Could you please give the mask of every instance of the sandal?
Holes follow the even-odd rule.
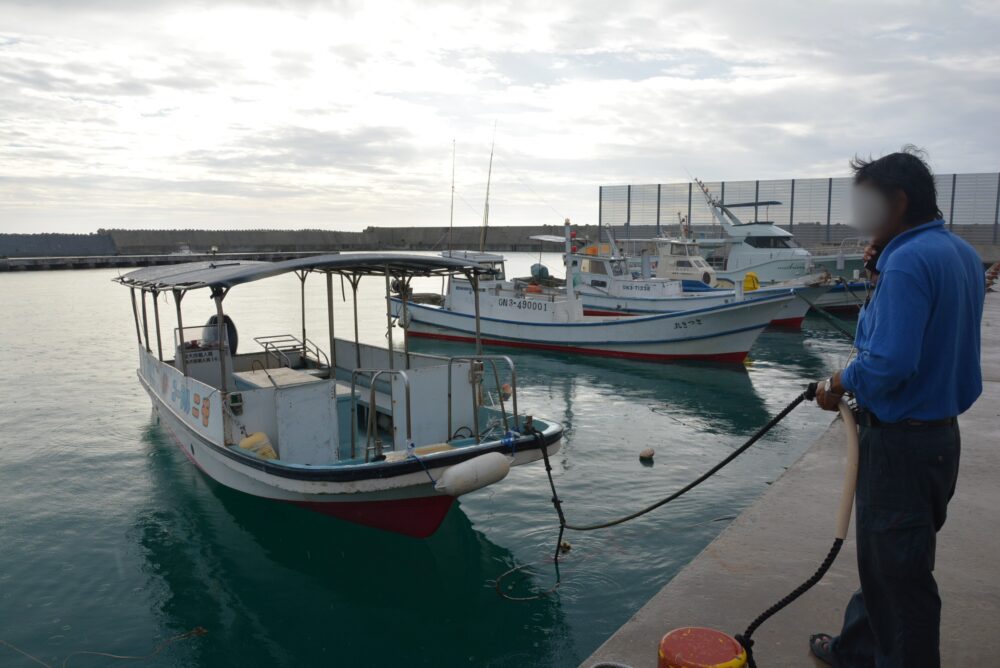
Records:
[[[810,636],[809,646],[813,655],[829,665],[836,666],[836,661],[831,647],[833,638],[830,634],[820,633]]]

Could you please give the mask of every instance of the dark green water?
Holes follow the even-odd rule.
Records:
[[[555,595],[533,602],[504,601],[494,590],[496,576],[518,563],[539,562],[528,572],[507,581],[519,595],[547,588],[555,575],[548,559],[557,530],[542,465],[520,467],[499,484],[460,499],[437,534],[423,541],[378,532],[228,490],[201,476],[151,423],[149,401],[135,379],[135,335],[126,291],[109,282],[113,271],[0,274],[0,638],[56,667],[76,649],[145,655],[159,642],[199,625],[209,634],[173,643],[142,666],[576,666],[699,551],[801,453],[829,422],[829,416],[808,405],[797,410],[757,447],[696,492],[635,522],[599,533],[567,535],[574,546],[562,567],[563,585]],[[747,370],[700,365],[672,366],[515,354],[523,410],[566,423],[564,449],[554,458],[557,483],[571,521],[590,522],[632,510],[682,485],[723,457],[799,392],[803,381],[820,377],[842,362],[849,348],[821,319],[807,319],[806,336],[768,331],[759,340]],[[297,330],[297,279],[285,277],[234,292],[227,302],[246,342],[254,335]],[[364,293],[363,339],[383,341],[381,285]],[[212,311],[209,300],[193,294],[184,302],[199,323]],[[39,665],[0,644],[0,667]],[[118,664],[100,657],[74,656],[69,668]],[[636,453],[649,445],[658,451],[654,467],[641,467]],[[350,303],[338,305],[339,328],[347,332]],[[423,344],[418,350],[448,352],[458,348]],[[513,258],[522,270],[533,260],[526,255]],[[318,281],[309,301],[323,302]],[[325,341],[325,328],[309,335]]]

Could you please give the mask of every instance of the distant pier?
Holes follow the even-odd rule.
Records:
[[[220,253],[159,254],[72,256],[30,257],[14,258],[0,258],[0,272],[78,269],[121,268],[177,264],[186,262],[213,261],[278,261],[335,251],[316,250],[305,252],[266,252]]]

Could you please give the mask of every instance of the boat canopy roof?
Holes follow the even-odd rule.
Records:
[[[440,257],[476,263],[495,263],[504,262],[506,258],[501,254],[497,254],[472,250],[447,250],[440,253]]]
[[[766,222],[762,221],[756,223],[752,222],[729,226],[726,230],[727,235],[734,238],[755,237],[779,237],[790,238],[795,235],[779,227],[772,222]]]
[[[539,235],[533,235],[529,237],[529,239],[552,243],[565,243],[565,236],[551,235],[541,234]]]
[[[779,201],[772,200],[770,201],[755,201],[732,203],[726,203],[721,205],[729,208],[741,208],[756,207],[777,206],[783,203]]]
[[[114,280],[126,286],[148,290],[188,290],[208,287],[225,288],[295,271],[309,271],[355,275],[430,276],[461,274],[477,274],[492,273],[491,269],[471,261],[435,256],[376,253],[347,253],[310,256],[278,262],[215,260],[141,268],[118,277]]]

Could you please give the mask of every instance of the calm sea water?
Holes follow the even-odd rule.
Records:
[[[506,601],[494,591],[497,576],[518,563],[535,565],[503,582],[519,596],[550,588],[555,573],[549,561],[557,526],[542,465],[518,467],[502,483],[462,498],[433,538],[418,540],[382,533],[225,489],[194,469],[150,419],[150,403],[135,378],[136,343],[127,291],[109,281],[116,272],[98,270],[0,275],[0,638],[54,666],[78,649],[144,656],[158,643],[201,625],[208,635],[172,643],[142,666],[576,666],[694,556],[803,451],[830,421],[814,406],[800,407],[755,448],[699,490],[637,521],[598,533],[566,535],[574,546],[562,565],[563,586],[553,595],[531,602]],[[802,385],[841,364],[850,348],[825,322],[809,318],[804,333],[765,332],[745,369],[702,365],[655,365],[510,352],[518,365],[521,408],[563,422],[567,429],[562,450],[554,459],[556,481],[571,522],[591,522],[622,514],[671,492],[722,458],[798,393]],[[288,276],[234,289],[226,302],[247,350],[257,335],[298,331],[298,279]],[[370,279],[359,297],[363,341],[384,342],[384,293],[378,279]],[[315,322],[307,323],[311,340],[326,341],[322,280],[307,287]],[[213,311],[208,295],[194,292],[184,300],[186,323],[202,323]],[[350,334],[350,289],[337,306],[338,334]],[[0,666],[38,666],[5,645],[0,645]],[[79,655],[69,661],[70,668],[114,664],[105,658]],[[651,445],[657,451],[655,466],[640,466],[636,453]],[[421,343],[414,350],[451,353],[468,347]],[[525,272],[536,256],[513,254],[514,273]],[[161,311],[165,342],[173,328],[172,302]]]

